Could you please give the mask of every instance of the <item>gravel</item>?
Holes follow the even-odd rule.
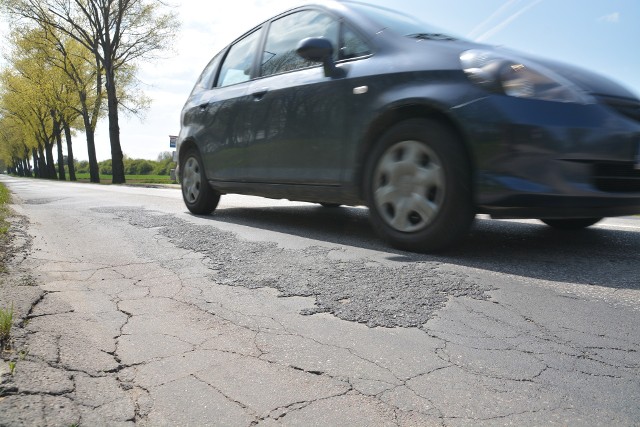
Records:
[[[315,298],[316,307],[311,310],[305,310],[302,314],[330,313],[341,319],[365,324],[370,327],[422,327],[450,298],[464,296],[476,299],[488,299],[487,291],[492,288],[475,282],[465,274],[447,270],[446,265],[436,261],[424,261],[392,267],[362,260],[336,260],[329,256],[332,249],[317,246],[299,250],[286,249],[269,242],[256,242],[240,239],[233,233],[220,230],[214,227],[194,224],[172,216],[135,208],[99,208],[99,212],[112,214],[136,226],[157,229],[158,233],[180,248],[190,250],[205,255],[214,281],[231,286],[240,286],[252,289],[266,287],[277,289],[282,297],[302,296]]]

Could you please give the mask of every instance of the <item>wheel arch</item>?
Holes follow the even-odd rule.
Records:
[[[177,156],[177,174],[178,182],[180,182],[182,177],[181,162],[188,150],[192,148],[199,150],[199,149],[194,139],[189,138],[182,141],[179,146]]]
[[[471,169],[472,185],[472,189],[475,188],[474,182],[476,178],[476,166],[474,161],[473,152],[468,140],[459,123],[442,109],[432,105],[416,103],[406,103],[408,104],[395,105],[376,117],[371,123],[362,141],[358,156],[357,179],[359,195],[362,199],[365,194],[365,173],[367,157],[383,133],[391,127],[403,121],[413,119],[429,119],[437,121],[447,127],[450,131],[454,133],[461,144],[467,159],[468,164]]]

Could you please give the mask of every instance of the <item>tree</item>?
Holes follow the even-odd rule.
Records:
[[[34,164],[36,164],[36,173],[37,177],[52,178],[57,178],[53,157],[53,129],[50,100],[47,93],[49,87],[45,82],[47,73],[37,72],[34,62],[19,60],[13,64],[17,67],[13,70],[4,70],[0,75],[0,110],[5,117],[9,117],[22,128],[22,133],[25,138],[25,144],[34,154]]]
[[[161,152],[158,156],[157,160],[157,164],[153,172],[156,175],[170,175],[170,171],[175,168],[175,164],[173,160],[173,154],[168,151],[164,151],[166,152]]]
[[[26,143],[25,137],[23,133],[23,128],[19,122],[15,117],[4,115],[0,115],[0,161],[9,167],[9,172],[17,174],[21,176],[32,176],[32,170],[31,165],[28,160],[29,152],[29,148]]]
[[[178,27],[178,22],[172,14],[161,12],[165,5],[162,1],[146,0],[1,0],[6,6],[7,10],[17,16],[31,20],[43,27],[51,27],[74,39],[94,55],[97,63],[104,70],[109,124],[109,133],[113,166],[113,183],[125,183],[123,157],[120,141],[118,106],[119,108],[117,71],[122,67],[133,64],[137,60],[150,57],[166,46]]]
[[[103,76],[99,68],[96,64],[94,56],[75,40],[51,28],[44,27],[35,29],[27,32],[14,42],[17,50],[29,49],[36,52],[42,62],[51,66],[63,74],[62,78],[66,78],[66,104],[62,104],[63,111],[60,117],[62,129],[64,131],[70,159],[69,166],[71,178],[75,180],[72,143],[71,141],[72,127],[78,127],[85,132],[89,165],[90,182],[100,183],[95,143],[95,132],[98,120],[102,115],[102,107],[104,99],[103,82]]]
[[[66,179],[62,146],[62,136],[63,128],[78,118],[78,98],[75,91],[71,90],[72,82],[62,67],[52,65],[64,60],[61,54],[53,48],[46,31],[37,29],[13,33],[12,42],[13,50],[8,60],[13,69],[3,71],[1,80],[3,84],[2,103],[5,110],[16,117],[20,118],[23,124],[35,136],[37,152],[46,154],[44,161],[41,155],[36,155],[37,175],[43,177],[58,177],[62,180]],[[69,153],[73,154],[70,138],[70,129],[64,129]],[[54,145],[57,145],[58,169],[56,173],[52,150]],[[70,168],[70,173],[74,179],[73,168]]]

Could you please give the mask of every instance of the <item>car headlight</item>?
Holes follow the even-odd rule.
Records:
[[[476,50],[471,50],[461,53],[460,60],[464,71],[472,82],[490,91],[516,97],[570,103],[588,104],[593,102],[590,96],[578,88],[566,79],[539,65],[529,64],[514,57],[504,56],[492,51]]]

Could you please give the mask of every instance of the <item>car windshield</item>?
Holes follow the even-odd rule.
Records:
[[[408,37],[430,40],[459,40],[461,38],[444,31],[436,26],[426,23],[415,17],[399,11],[383,7],[357,2],[347,2],[354,9],[370,18],[371,20],[380,25],[381,29],[388,29],[398,34]]]

